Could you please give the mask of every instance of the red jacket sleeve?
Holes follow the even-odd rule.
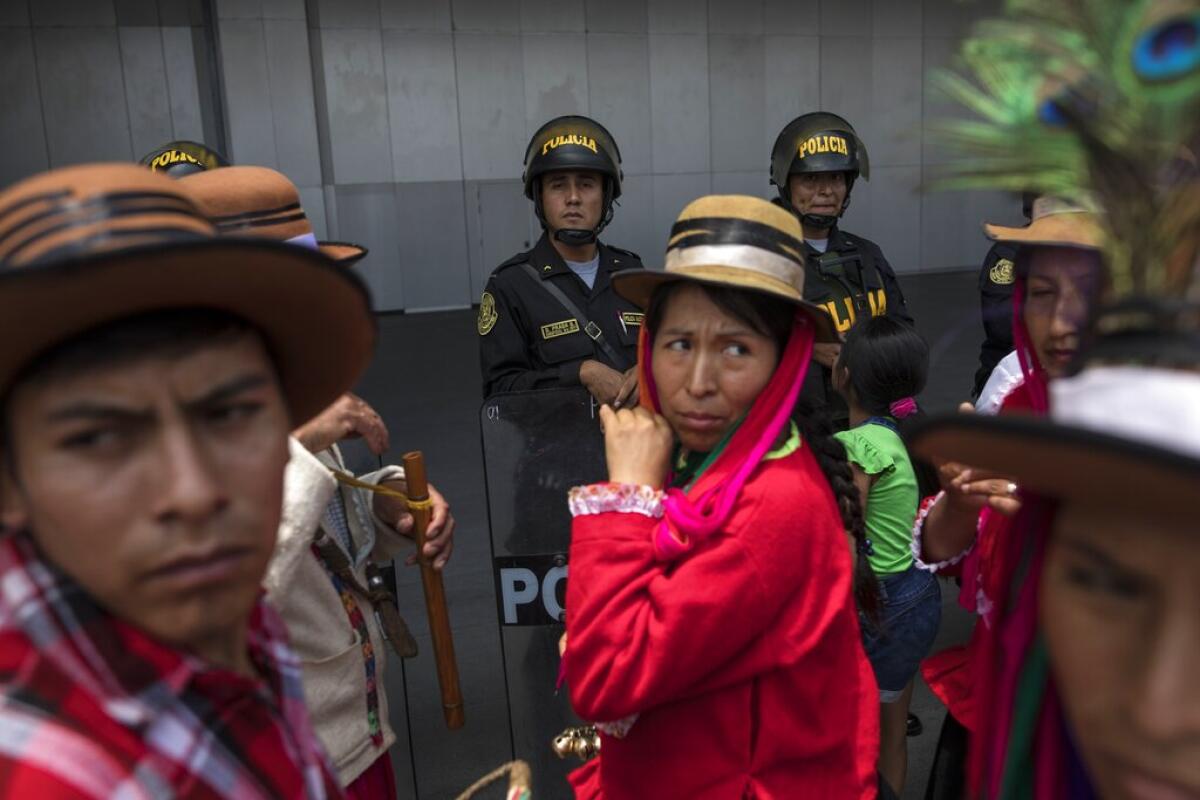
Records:
[[[766,501],[762,492],[743,498],[725,531],[674,563],[656,562],[651,541],[658,520],[635,514],[614,512],[576,517],[573,524],[567,600],[568,649],[565,658],[565,674],[574,709],[587,720],[614,721],[651,707],[728,686],[796,660],[813,647],[849,600],[850,557],[838,524],[830,530],[832,501],[825,486],[801,495],[798,504]]]

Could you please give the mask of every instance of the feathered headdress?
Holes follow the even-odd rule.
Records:
[[[1106,233],[1104,251],[1110,285],[1103,306],[1095,313],[1085,361],[1193,366],[1200,362],[1200,81],[1200,0],[1008,0],[1005,17],[980,23],[961,49],[959,68],[935,74],[934,83],[972,113],[972,118],[941,121],[931,132],[958,155],[937,181],[942,188],[1019,190],[1087,201],[1099,209]],[[973,794],[1000,800],[1095,797],[1094,790],[1076,755],[1057,700],[1037,622],[1037,567],[1049,526],[1049,505],[1029,503],[1006,545],[1013,549],[1008,563],[1027,565],[1005,576],[1009,593],[998,601],[998,622],[974,667],[988,718],[973,740],[969,774]]]
[[[1113,298],[1152,295],[1200,301],[1196,256],[1200,230],[1200,192],[1197,187],[1200,146],[1200,3],[1192,0],[1009,0],[1006,16],[980,23],[961,49],[959,69],[935,73],[934,84],[976,115],[974,119],[944,120],[930,131],[962,158],[949,166],[938,182],[944,188],[981,188],[1028,191],[1072,198],[1088,197],[1101,209],[1109,236],[1106,254]]]

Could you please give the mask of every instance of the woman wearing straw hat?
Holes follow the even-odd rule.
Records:
[[[985,225],[987,237],[1016,249],[1013,336],[1019,348],[1001,361],[975,407],[979,414],[1047,413],[1046,384],[1063,374],[1080,345],[1088,312],[1099,292],[1102,272],[1098,250],[1103,240],[1096,215],[1073,203],[1041,196],[1034,201],[1031,224],[1019,228]],[[982,474],[961,463],[946,463],[940,468],[946,491],[925,501],[914,531],[919,567],[943,575],[961,577],[959,605],[986,618],[993,605],[999,570],[991,568],[996,544],[1005,534],[1018,504],[1011,479]],[[926,682],[948,711],[939,742],[929,786],[931,797],[961,797],[964,778],[965,738],[976,729],[977,689],[970,666],[983,631],[978,627],[968,646],[953,646],[926,658],[921,669]]]
[[[262,597],[261,583],[277,538],[290,430],[316,415],[352,386],[369,362],[376,331],[367,291],[359,279],[318,252],[269,241],[220,237],[176,181],[129,163],[64,168],[34,176],[0,193],[0,407],[4,418],[0,482],[5,533],[0,543],[0,795],[7,797],[333,797],[341,793],[304,707],[299,662],[288,646],[282,622]]]
[[[924,456],[952,459],[1010,476],[1021,488],[1022,510],[1001,545],[995,609],[979,663],[980,724],[972,742],[972,790],[988,797],[1200,798],[1200,595],[1196,588],[1200,551],[1195,546],[1195,501],[1200,491],[1200,309],[1173,299],[1140,299],[1109,308],[1098,321],[1085,370],[1050,384],[1051,418],[955,416],[931,421],[913,433],[913,448]]]
[[[710,196],[686,206],[672,230],[664,272],[617,275],[616,290],[647,311],[640,347],[641,407],[616,411],[602,407],[610,481],[571,490],[573,526],[564,673],[576,712],[600,722],[602,754],[571,776],[578,797],[875,797],[878,721],[877,686],[860,644],[855,595],[870,610],[874,588],[860,551],[857,587],[846,531],[862,536],[862,519],[844,452],[827,427],[799,431],[789,418],[808,366],[813,342],[835,337],[827,314],[803,300],[802,232],[795,216],[758,198]]]

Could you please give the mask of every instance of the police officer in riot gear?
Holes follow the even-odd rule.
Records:
[[[803,226],[806,252],[805,299],[825,306],[840,332],[847,332],[860,316],[888,315],[913,324],[894,271],[875,242],[841,230],[837,222],[848,207],[855,180],[870,178],[867,150],[848,121],[827,111],[803,114],[784,127],[773,146],[771,161],[771,182],[780,193],[775,202],[797,214]],[[802,395],[811,405],[828,408],[836,423],[845,424],[848,415],[845,405],[833,389],[829,378],[841,346],[836,344],[817,344],[812,357],[822,368],[808,371]]]
[[[584,385],[599,402],[628,403],[636,393],[636,347],[642,321],[642,312],[613,292],[609,276],[615,271],[643,268],[638,255],[600,242],[597,237],[612,218],[614,201],[621,195],[621,157],[614,139],[602,125],[584,116],[561,116],[546,123],[534,135],[525,151],[524,189],[545,232],[533,248],[502,263],[491,275],[482,297],[477,321],[485,398],[499,392]]]

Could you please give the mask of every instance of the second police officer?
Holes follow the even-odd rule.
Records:
[[[843,335],[862,316],[891,316],[913,324],[894,271],[875,242],[839,229],[838,221],[849,205],[851,191],[857,178],[869,179],[869,163],[866,148],[848,121],[827,111],[803,114],[784,127],[773,146],[771,160],[771,182],[780,194],[776,202],[796,214],[802,223],[806,252],[804,299],[824,306]],[[831,386],[830,375],[841,345],[817,344],[812,358],[822,369],[809,371],[801,397],[817,407],[827,408],[840,428],[846,426],[848,411]]]
[[[550,120],[535,133],[526,150],[523,182],[544,233],[532,249],[518,254],[501,264],[492,274],[481,299],[478,322],[484,397],[503,392],[583,385],[601,403],[629,402],[636,393],[636,348],[643,313],[612,291],[610,273],[643,267],[637,254],[599,242],[598,235],[612,219],[614,201],[621,195],[621,157],[614,139],[602,125],[584,116],[564,116]]]

